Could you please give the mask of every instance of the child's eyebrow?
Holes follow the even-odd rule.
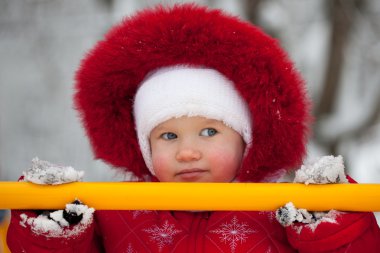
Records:
[[[155,133],[156,131],[161,132],[163,132],[164,130],[164,132],[169,130],[169,128],[164,126],[156,126],[158,127],[154,128]]]
[[[223,122],[213,119],[205,119],[204,123],[209,124],[214,124],[221,123]]]

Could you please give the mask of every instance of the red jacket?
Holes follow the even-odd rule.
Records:
[[[7,239],[9,247],[13,253],[30,252],[44,253],[49,252],[66,253],[79,252],[83,253],[90,252],[124,253],[128,252],[149,253],[157,252],[161,253],[174,252],[184,253],[189,252],[221,252],[243,253],[252,252],[344,252],[380,253],[380,231],[373,214],[369,213],[343,213],[336,218],[336,223],[322,223],[313,231],[302,223],[284,229],[276,220],[273,212],[188,212],[178,211],[174,212],[166,211],[96,211],[94,222],[77,236],[66,238],[58,237],[50,238],[35,234],[31,231],[29,226],[25,227],[21,226],[19,216],[23,211],[13,211]]]

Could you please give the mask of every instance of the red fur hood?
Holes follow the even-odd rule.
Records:
[[[76,92],[74,100],[76,108],[79,112],[96,157],[112,165],[132,172],[141,178],[149,174],[140,152],[135,130],[133,112],[133,100],[138,86],[150,71],[166,66],[181,65],[204,67],[215,69],[234,82],[236,88],[242,97],[246,100],[252,115],[253,127],[251,147],[244,159],[239,177],[239,181],[259,181],[281,169],[289,170],[299,165],[304,155],[309,122],[309,102],[305,94],[304,83],[288,58],[276,41],[251,24],[225,14],[219,10],[212,10],[191,4],[183,4],[168,8],[160,6],[142,11],[113,27],[97,45],[86,55],[76,75]]]

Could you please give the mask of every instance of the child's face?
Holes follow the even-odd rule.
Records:
[[[225,125],[220,121],[198,117],[183,117],[171,119],[160,124],[151,131],[150,140],[153,168],[157,178],[162,182],[230,182],[235,178],[240,166],[245,146],[243,139],[237,132]]]

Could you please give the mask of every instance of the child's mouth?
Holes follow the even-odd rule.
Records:
[[[207,170],[203,169],[195,168],[191,168],[193,169],[189,169],[181,170],[178,174],[177,172],[176,176],[181,178],[182,180],[187,181],[195,181],[201,177]]]

